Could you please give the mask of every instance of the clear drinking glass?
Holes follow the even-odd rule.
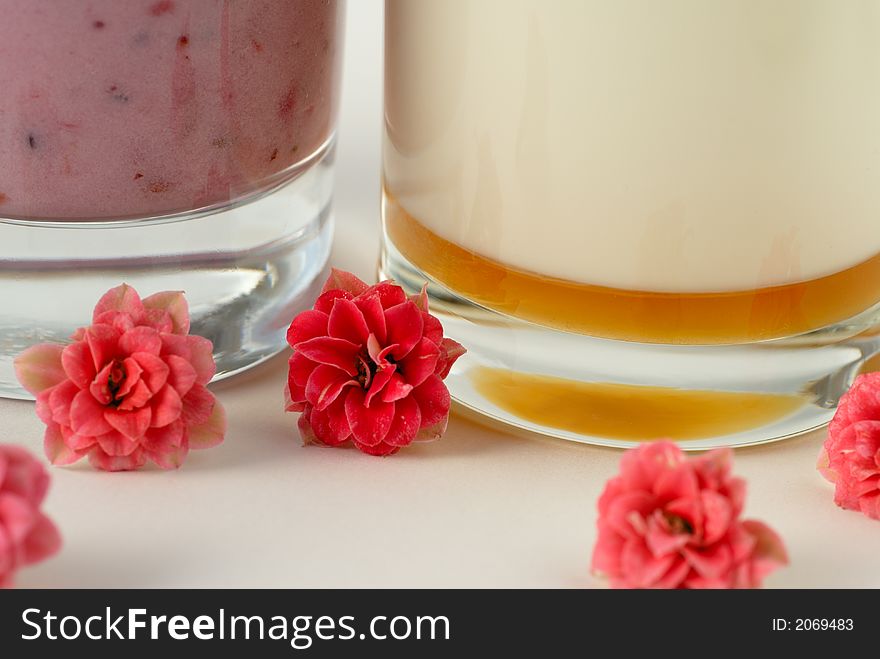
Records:
[[[12,359],[33,342],[65,340],[76,326],[88,323],[91,308],[103,292],[125,280],[144,296],[163,289],[186,290],[195,332],[213,339],[220,377],[264,360],[284,347],[284,330],[297,309],[311,298],[325,268],[331,237],[332,156],[341,58],[343,1],[321,0],[0,0],[0,339],[0,395],[23,396],[12,373]]]
[[[559,437],[616,446],[666,436],[691,448],[758,443],[796,434],[827,422],[843,391],[878,351],[878,302],[880,298],[880,3],[815,0],[446,0],[386,0],[386,136],[384,154],[384,243],[381,271],[416,289],[424,280],[450,334],[470,348],[448,380],[454,397],[463,405],[514,426]]]

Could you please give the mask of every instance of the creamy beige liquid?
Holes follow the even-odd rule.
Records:
[[[402,211],[434,236],[490,262],[550,278],[614,289],[676,293],[736,292],[792,284],[829,276],[865,263],[880,252],[880,0],[389,0],[386,99],[387,138],[384,163],[387,191]],[[880,282],[863,284],[880,290]]]

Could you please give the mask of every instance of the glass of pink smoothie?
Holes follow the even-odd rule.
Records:
[[[88,310],[103,291],[125,280],[145,295],[164,289],[185,289],[192,307],[194,330],[214,340],[220,375],[232,373],[271,356],[284,346],[284,328],[320,279],[327,260],[331,231],[332,156],[341,59],[344,1],[329,0],[0,0],[0,349],[0,394],[20,395],[9,368],[12,357],[34,341],[65,339],[74,327],[87,321]]]

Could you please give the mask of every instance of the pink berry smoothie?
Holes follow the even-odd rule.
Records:
[[[332,136],[341,50],[342,6],[334,0],[0,0],[0,217],[44,219],[102,219],[160,216],[229,202],[283,179],[287,170],[317,151]]]

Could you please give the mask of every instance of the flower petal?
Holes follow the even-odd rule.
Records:
[[[699,488],[698,480],[692,463],[685,461],[669,467],[659,475],[653,485],[653,490],[656,496],[664,501],[694,498],[698,496]]]
[[[692,539],[690,535],[685,533],[675,533],[661,524],[657,517],[661,513],[658,510],[655,514],[651,515],[647,521],[647,527],[645,535],[645,539],[646,545],[653,556],[658,557],[671,554],[676,553]]]
[[[174,388],[181,397],[186,395],[196,382],[198,376],[193,366],[183,358],[176,355],[168,355],[164,358],[169,370],[167,383]]]
[[[700,577],[708,579],[717,579],[728,573],[732,565],[732,553],[729,546],[721,543],[698,549],[690,547],[683,548],[682,553],[687,561]]]
[[[300,343],[307,341],[314,338],[327,336],[328,332],[329,315],[320,311],[312,310],[307,310],[297,315],[292,322],[287,333],[287,341],[293,347]]]
[[[448,417],[443,417],[442,419],[433,424],[427,425],[423,424],[414,440],[416,442],[431,442],[440,439],[446,431],[448,424]]]
[[[62,425],[71,425],[70,412],[73,401],[76,396],[80,391],[71,381],[67,380],[47,391],[48,395],[48,404],[51,415],[51,420]]]
[[[189,428],[188,441],[190,449],[204,449],[211,448],[218,445],[224,441],[227,424],[227,419],[225,409],[221,403],[215,400],[215,402],[208,420],[201,424]]]
[[[317,337],[295,345],[294,349],[313,361],[337,367],[352,377],[357,376],[358,372],[356,365],[357,356],[360,351],[359,346],[346,340],[330,337]]]
[[[392,446],[401,447],[409,445],[415,438],[421,426],[421,414],[417,403],[411,398],[402,398],[395,403],[394,418],[388,433],[383,442]]]
[[[332,309],[336,299],[342,299],[351,300],[355,298],[352,294],[340,289],[333,289],[320,294],[314,305],[313,310],[329,315]]]
[[[59,551],[62,543],[60,534],[54,523],[44,514],[39,512],[22,546],[22,561],[24,565],[30,565],[46,559],[55,554]]]
[[[420,385],[414,389],[410,395],[414,397],[419,406],[422,417],[422,429],[443,422],[447,419],[451,405],[451,399],[448,389],[440,378],[435,375],[431,375]]]
[[[685,497],[668,502],[664,505],[664,511],[669,514],[678,517],[689,525],[695,532],[701,536],[704,534],[704,513],[700,497],[695,496],[693,497]]]
[[[162,356],[176,355],[192,364],[193,360],[192,350],[188,340],[190,336],[184,336],[165,333],[160,335],[163,345],[160,354]]]
[[[118,340],[119,348],[124,354],[129,355],[136,353],[148,353],[157,356],[160,354],[163,344],[160,333],[151,327],[143,326],[137,326],[123,334]]]
[[[422,314],[413,302],[407,300],[402,303],[387,309],[385,313],[387,326],[387,344],[397,344],[397,348],[390,354],[398,361],[404,358],[419,342],[422,337],[423,325]]]
[[[130,455],[139,449],[140,443],[140,438],[130,438],[115,430],[96,438],[99,448],[97,449],[111,456],[117,457]]]
[[[408,396],[414,387],[406,382],[399,373],[393,373],[382,394],[382,400],[386,402],[393,402],[404,398]]]
[[[182,400],[183,404],[182,417],[187,427],[193,427],[201,425],[207,422],[210,418],[216,403],[216,398],[206,387],[200,384],[196,384],[192,388]]]
[[[440,354],[440,348],[428,339],[422,338],[415,346],[399,363],[399,370],[403,375],[406,382],[414,387],[423,383],[430,375],[434,374]]]
[[[138,380],[135,385],[133,391],[130,391],[122,401],[118,404],[117,409],[121,411],[129,411],[139,409],[145,406],[150,400],[154,394],[147,386],[143,380]]]
[[[703,543],[708,544],[716,543],[724,537],[734,519],[734,512],[728,498],[712,490],[704,490],[699,494],[703,510]]]
[[[436,317],[422,311],[422,317],[424,325],[423,336],[438,345],[441,345],[443,338],[443,328],[441,323]]]
[[[301,413],[298,418],[297,425],[303,445],[306,446],[313,444],[324,446],[328,445],[318,439],[311,425],[310,419],[312,408],[308,403],[303,403]]]
[[[397,343],[383,348],[380,344],[377,337],[371,334],[368,338],[367,343],[367,352],[370,359],[378,366],[382,366],[389,365],[388,356],[391,352],[397,348]]]
[[[213,342],[204,337],[196,335],[188,335],[184,338],[189,349],[190,357],[188,360],[195,370],[198,378],[197,384],[207,385],[212,379],[216,373],[216,364],[213,354]]]
[[[598,528],[598,535],[591,559],[590,569],[593,573],[606,576],[620,574],[620,560],[624,543],[624,539],[602,522],[601,513]],[[606,483],[606,492],[609,487]],[[616,480],[612,479],[609,483]]]
[[[322,294],[332,290],[342,290],[356,296],[364,292],[369,286],[353,274],[343,270],[332,268],[330,274],[321,291]]]
[[[162,427],[153,427],[147,430],[141,442],[141,445],[147,453],[150,458],[153,459],[153,454],[169,452],[173,451],[183,445],[186,433],[186,427],[182,420],[178,419]]]
[[[374,335],[382,345],[385,343],[387,338],[387,327],[383,308],[378,294],[375,293],[367,295],[362,295],[355,299],[354,303],[361,312],[369,329],[369,333]]]
[[[636,490],[634,491],[622,491],[609,502],[604,517],[604,522],[617,533],[629,540],[643,537],[647,529],[646,520],[656,508],[655,498],[648,492]]]
[[[779,535],[772,529],[762,522],[755,520],[745,520],[741,522],[742,528],[750,534],[756,541],[754,552],[755,559],[762,561],[761,567],[770,566],[778,567],[789,563],[787,551]]]
[[[93,316],[93,323],[97,321],[98,316],[107,311],[118,311],[131,315],[136,321],[140,319],[143,314],[144,307],[139,296],[134,288],[126,284],[121,285],[111,289],[101,297],[94,309]]]
[[[95,400],[101,405],[109,405],[113,399],[113,394],[110,389],[110,381],[111,375],[118,367],[116,361],[111,361],[106,364],[96,375],[89,387],[89,390]]]
[[[0,526],[8,535],[12,541],[13,546],[20,546],[33,526],[36,520],[37,510],[26,499],[18,495],[0,490]]]
[[[315,410],[309,405],[300,417],[298,424],[303,439],[305,443],[313,442],[321,445],[332,446],[339,446],[349,439],[351,435],[351,429],[346,412],[345,398],[339,397],[324,410]]]
[[[136,324],[133,318],[128,314],[116,311],[107,311],[94,318],[93,325],[106,325],[111,326],[121,334],[134,328]],[[80,328],[74,332],[71,339],[75,341],[84,340],[86,332],[88,328]]]
[[[97,437],[92,435],[77,434],[65,426],[61,426],[60,430],[65,445],[72,450],[83,455],[97,443]]]
[[[284,393],[285,397],[285,411],[301,412],[304,408],[303,406],[307,404],[305,390],[305,386],[297,384],[289,379]]]
[[[395,364],[386,364],[378,369],[374,375],[365,396],[364,403],[367,407],[371,406],[374,397],[383,392],[383,390],[395,374],[396,368]],[[391,402],[386,400],[383,397],[383,402]]]
[[[146,452],[146,454],[156,465],[165,470],[178,469],[183,463],[189,451],[188,445],[184,445],[167,452]]]
[[[419,293],[409,296],[409,298],[419,309],[421,311],[425,313],[429,313],[429,300],[427,292],[428,284],[424,283]]]
[[[56,344],[46,343],[29,347],[14,359],[15,374],[18,380],[26,390],[35,395],[66,380],[67,376],[62,365],[62,359],[63,346]]]
[[[288,362],[289,366],[289,378],[298,385],[305,386],[312,372],[319,364],[309,359],[300,352],[294,351]]]
[[[112,428],[105,416],[106,411],[112,409],[98,404],[89,391],[85,390],[76,394],[72,401],[70,408],[70,418],[71,428],[77,433],[82,435],[95,436],[109,432]]]
[[[153,397],[151,406],[152,410],[150,426],[156,428],[167,426],[180,418],[183,410],[183,402],[175,389],[170,386],[165,386]]]
[[[216,371],[216,366],[213,356],[213,345],[211,341],[203,337],[195,335],[182,336],[173,334],[162,334],[161,338],[163,346],[160,354],[164,357],[175,355],[180,357],[186,361],[195,369],[197,376],[197,382],[204,385],[211,381]]]
[[[145,309],[144,316],[140,324],[151,328],[161,333],[173,333],[173,322],[169,313],[160,309]]]
[[[146,352],[133,352],[129,358],[137,362],[142,370],[141,377],[151,392],[155,393],[164,387],[168,379],[170,372],[169,366],[164,359],[154,354]],[[125,363],[128,367],[129,359],[126,359]]]
[[[393,445],[383,441],[375,445],[366,445],[354,440],[353,443],[360,451],[368,455],[379,457],[386,457],[397,453],[401,447]]]
[[[658,557],[652,555],[640,538],[629,539],[624,543],[621,555],[621,571],[630,587],[641,588],[650,588],[655,587],[657,582],[668,572],[677,558],[676,554]]]
[[[96,372],[102,369],[104,365],[113,360],[116,356],[120,354],[121,344],[121,336],[119,330],[112,326],[101,324],[96,324],[86,329],[85,335],[85,339],[88,344],[94,367]]]
[[[650,441],[638,449],[624,452],[620,461],[620,477],[626,489],[635,489],[647,491],[651,491],[656,480],[668,469],[682,462],[686,459],[682,450],[673,441]]]
[[[440,378],[445,379],[449,373],[454,364],[462,355],[466,353],[466,349],[462,345],[451,339],[443,338],[440,347],[440,356],[437,363],[436,373]]]
[[[346,386],[357,385],[357,382],[335,367],[322,364],[313,370],[305,389],[306,400],[318,410],[323,410],[335,400]]]
[[[359,442],[368,446],[374,446],[384,440],[388,433],[394,418],[395,403],[386,403],[380,400],[374,400],[370,407],[365,406],[365,392],[359,388],[351,388],[345,399],[345,412],[353,437]]]
[[[287,412],[302,412],[307,404],[304,398],[305,394],[303,388],[290,381],[290,378],[284,388],[284,410]],[[297,399],[295,402],[291,390],[291,384],[295,387],[303,389],[301,392],[296,391]]]
[[[90,385],[97,373],[88,344],[84,341],[80,341],[69,345],[63,349],[61,358],[64,370],[68,378],[80,389],[88,389]]]
[[[122,411],[112,408],[104,408],[104,418],[113,428],[126,437],[133,440],[139,440],[150,426],[152,415],[152,411],[150,407],[144,407],[134,411]]]
[[[127,356],[121,363],[117,360],[110,361],[98,374],[92,384],[91,390],[99,402],[106,405],[114,398],[118,400],[125,397],[140,383],[143,369],[138,362]],[[119,386],[114,395],[110,390],[110,382],[111,378]],[[106,386],[103,381],[106,376]]]
[[[337,297],[330,314],[327,329],[330,336],[346,340],[358,345],[363,345],[366,341],[369,334],[369,330],[365,319],[361,311],[352,301]]]
[[[365,297],[374,294],[378,296],[382,306],[385,310],[408,301],[403,288],[390,281],[382,281],[368,288],[362,293]]]
[[[129,455],[123,456],[112,456],[107,454],[99,448],[96,448],[88,454],[89,461],[93,467],[107,471],[124,471],[135,470],[143,466],[146,460],[143,450],[137,450]]]
[[[189,333],[190,327],[190,319],[188,305],[183,291],[164,291],[151,295],[143,300],[143,306],[147,309],[155,309],[164,311],[168,313],[172,322],[172,333],[180,335],[185,335]]]
[[[48,424],[53,422],[50,400],[51,395],[57,387],[56,386],[37,394],[35,400],[35,412],[38,418],[45,423]],[[69,405],[68,407],[68,417],[58,422],[69,423]],[[80,391],[68,380],[67,382],[71,384],[76,392]]]
[[[60,466],[74,463],[83,457],[83,454],[69,448],[64,442],[60,428],[56,425],[47,426],[44,436],[44,453],[51,464]]]
[[[691,572],[691,566],[681,557],[677,556],[671,567],[667,571],[667,572],[654,583],[654,587],[658,589],[678,589],[683,588],[683,583]]]

